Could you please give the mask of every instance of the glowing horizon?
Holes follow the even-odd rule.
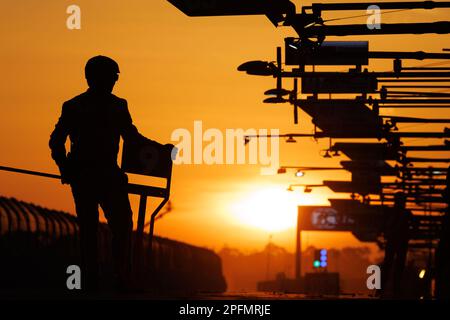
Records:
[[[264,91],[275,86],[273,77],[251,77],[235,70],[243,62],[257,59],[274,60],[276,46],[282,46],[284,37],[295,35],[291,29],[274,27],[265,17],[188,18],[166,1],[149,1],[111,2],[79,0],[83,21],[81,30],[67,30],[65,24],[67,3],[34,1],[6,2],[0,14],[0,20],[8,24],[2,28],[2,39],[7,45],[0,53],[3,74],[0,89],[1,116],[0,129],[1,164],[56,173],[57,169],[50,157],[48,138],[60,114],[63,102],[86,90],[83,68],[88,58],[98,54],[111,56],[118,61],[122,73],[113,93],[127,99],[134,122],[142,134],[162,143],[169,143],[172,132],[178,128],[191,128],[194,121],[201,119],[207,127],[222,130],[229,128],[273,128],[285,132],[312,132],[313,126],[309,117],[301,112],[298,127],[292,123],[292,109],[288,106],[262,104]],[[289,249],[295,248],[296,204],[325,205],[328,197],[349,197],[321,189],[305,195],[300,189],[290,194],[285,189],[292,183],[319,184],[324,180],[345,180],[350,177],[348,172],[309,172],[305,177],[295,178],[294,173],[272,176],[260,176],[260,165],[174,165],[172,196],[173,211],[157,223],[155,232],[159,235],[202,246],[219,248],[226,244],[244,250],[260,248],[266,244],[268,232],[276,234],[275,241]],[[73,201],[69,188],[55,181],[0,172],[0,194],[74,213]],[[303,139],[294,144],[280,143],[280,165],[319,166],[336,167],[345,157],[324,159],[319,152],[328,147],[328,142]],[[425,48],[431,52],[439,52],[445,44],[443,35],[369,37],[371,50],[418,50]],[[310,233],[309,241],[320,246],[364,245],[348,234],[336,233]],[[419,21],[448,19],[448,10],[440,11],[441,17],[435,12],[418,10],[410,15],[386,15],[385,22],[392,20]],[[392,69],[391,62],[373,61],[369,69]],[[274,219],[272,213],[279,210],[279,203],[290,203],[281,209],[281,220]],[[138,198],[131,196],[135,218],[136,224]],[[446,110],[437,110],[433,117],[445,117]],[[415,109],[409,116],[429,116]],[[155,200],[149,200],[149,207],[156,206]],[[349,40],[361,40],[361,37],[348,37]],[[276,199],[267,199],[273,191]],[[412,61],[411,66],[423,64]],[[293,85],[286,80],[285,87]]]

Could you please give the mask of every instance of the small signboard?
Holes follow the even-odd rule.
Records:
[[[375,241],[380,233],[383,222],[383,215],[384,209],[380,206],[370,206],[359,204],[348,205],[340,205],[339,211],[336,207],[326,206],[298,206],[299,222],[299,231],[346,231],[350,232],[361,241],[371,242]],[[332,202],[340,202],[335,199]]]
[[[340,213],[332,207],[326,206],[298,206],[298,212],[300,216],[300,227],[302,231],[352,231],[355,224],[355,220],[351,216]]]
[[[300,39],[289,37],[285,39],[285,59],[287,65],[352,65],[368,65],[369,61],[369,45],[368,41],[325,41],[317,48],[311,49],[310,47],[301,45]],[[334,85],[339,84],[335,80]]]
[[[171,150],[163,145],[150,140],[143,140],[141,141],[125,141],[124,143],[122,157],[122,169],[126,172],[135,174],[166,178],[171,175],[172,165]]]

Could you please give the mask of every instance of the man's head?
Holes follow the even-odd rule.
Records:
[[[99,55],[91,58],[86,64],[85,69],[85,76],[89,87],[93,90],[101,92],[106,92],[111,93],[115,83],[118,79],[119,67],[117,63],[112,59],[108,57]]]

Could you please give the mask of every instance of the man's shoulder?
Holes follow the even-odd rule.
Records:
[[[113,94],[111,94],[111,96],[114,102],[116,102],[118,105],[123,106],[127,106],[127,100],[123,98],[121,98]]]
[[[77,105],[78,105],[87,99],[87,95],[86,92],[84,92],[68,100],[63,103],[63,108],[71,108]]]
[[[93,98],[89,95],[89,93],[88,92],[84,92],[64,102],[63,105],[77,105],[84,102],[88,101]],[[121,98],[111,93],[110,97],[113,102],[122,105],[127,105],[127,100],[123,98]]]

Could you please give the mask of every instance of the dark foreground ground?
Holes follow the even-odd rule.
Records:
[[[192,295],[181,294],[177,295],[166,295],[147,293],[113,293],[109,292],[86,294],[76,292],[58,293],[53,294],[49,293],[35,292],[4,292],[0,294],[0,300],[90,300],[189,300],[239,300],[243,301],[248,300],[337,300],[360,299],[364,300],[376,298],[367,295],[349,294],[344,294],[337,296],[326,295],[322,296],[316,295],[296,294],[292,294],[272,292],[237,292],[215,293],[203,293]]]

